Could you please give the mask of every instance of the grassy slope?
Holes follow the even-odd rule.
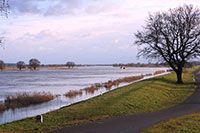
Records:
[[[199,133],[200,131],[200,111],[199,113],[195,113],[174,118],[168,120],[155,125],[143,131],[143,132],[147,133],[146,132],[150,133],[149,132],[161,133],[170,132],[188,132]],[[200,72],[198,73],[199,75],[200,73]]]
[[[200,131],[200,113],[193,113],[195,114],[191,114],[182,116],[172,119],[168,120],[153,126],[150,128],[143,131],[145,133],[167,133],[165,132],[176,133],[174,132],[178,133],[182,132],[191,133],[199,133]]]
[[[175,74],[171,74],[150,79],[123,87],[119,88],[115,90],[98,97],[73,105],[59,110],[48,113],[44,115],[44,123],[36,123],[34,118],[30,118],[7,124],[0,125],[0,132],[29,131],[35,132],[42,131],[46,131],[55,129],[70,125],[79,124],[83,122],[87,122],[95,120],[100,119],[127,114],[146,112],[154,111],[163,109],[168,108],[185,100],[193,92],[195,87],[193,79],[191,72],[195,69],[185,71],[183,75],[185,84],[181,85],[173,82],[177,80]]]

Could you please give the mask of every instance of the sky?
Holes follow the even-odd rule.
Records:
[[[138,59],[136,56],[138,51],[138,47],[134,45],[134,33],[139,30],[142,30],[142,26],[144,26],[149,13],[154,13],[160,11],[166,11],[170,8],[174,8],[186,4],[192,4],[195,6],[200,6],[199,0],[122,0],[9,0],[9,4],[10,8],[8,18],[3,15],[0,18],[0,36],[3,37],[4,42],[3,47],[0,48],[0,59],[7,63],[15,63],[19,61],[24,61],[26,64],[32,58],[38,58],[42,64],[64,64],[69,61],[73,61],[77,64],[102,64],[125,63],[136,63],[140,62],[144,63],[149,62],[142,58]]]

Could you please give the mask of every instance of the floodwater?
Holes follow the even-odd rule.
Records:
[[[83,95],[72,98],[68,98],[63,95],[71,90],[79,90],[84,88],[89,87],[95,83],[101,83],[125,77],[133,76],[137,76],[143,74],[154,73],[156,71],[169,69],[167,68],[147,68],[143,67],[143,68],[138,67],[136,68],[132,67],[124,69],[119,69],[118,67],[106,66],[93,66],[89,67],[78,67],[73,69],[63,70],[51,70],[29,71],[6,71],[0,73],[0,101],[3,102],[7,95],[15,95],[16,93],[25,92],[31,93],[34,92],[49,92],[56,95],[60,95],[60,96],[49,102],[41,104],[13,110],[7,110],[0,114],[0,124],[2,124],[13,121],[18,120],[25,118],[30,117],[49,112],[74,103],[88,99],[106,92],[109,91],[104,88],[97,91],[93,94],[84,93]],[[119,86],[127,85],[125,84],[120,84]],[[112,87],[111,90],[116,88]]]

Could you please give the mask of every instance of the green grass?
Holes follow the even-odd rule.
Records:
[[[181,132],[190,133],[199,133],[200,131],[200,113],[193,113],[195,114],[191,114],[182,116],[172,119],[168,120],[153,126],[152,127],[147,129],[142,132],[145,133],[183,133]]]
[[[191,73],[196,68],[190,69],[184,71],[183,78],[184,84],[175,84],[176,78],[175,73],[150,79],[119,88],[110,92],[89,100],[55,111],[48,113],[43,115],[44,119],[44,123],[36,123],[34,118],[30,118],[10,123],[2,125],[0,125],[0,132],[42,132],[56,129],[71,125],[80,124],[80,123],[89,122],[100,119],[103,119],[116,116],[138,113],[155,111],[168,108],[182,102],[189,96],[193,93],[195,87],[192,74]]]

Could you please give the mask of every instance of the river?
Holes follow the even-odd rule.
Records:
[[[0,102],[4,101],[7,95],[14,95],[17,93],[25,92],[29,93],[34,92],[49,92],[56,95],[60,95],[60,96],[49,102],[41,104],[13,110],[11,109],[7,110],[0,114],[0,124],[2,124],[25,118],[34,116],[40,114],[46,113],[77,102],[88,99],[106,92],[109,91],[104,88],[97,91],[93,94],[85,94],[81,96],[78,96],[74,98],[69,98],[62,96],[70,90],[79,90],[90,86],[95,83],[101,83],[125,77],[134,76],[145,74],[153,73],[156,71],[169,69],[167,68],[158,68],[136,67],[138,68],[131,67],[124,69],[119,69],[118,67],[106,66],[91,66],[89,67],[77,67],[73,69],[63,70],[51,70],[29,71],[6,71],[0,72]],[[120,86],[127,85],[125,84],[120,84]],[[110,90],[115,89],[114,87]]]

